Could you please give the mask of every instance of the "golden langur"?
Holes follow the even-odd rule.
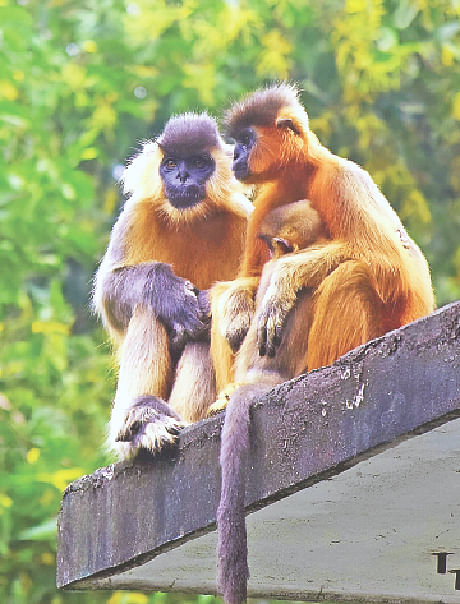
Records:
[[[215,378],[210,359],[208,336],[209,312],[206,291],[215,281],[236,277],[246,234],[247,220],[253,206],[238,192],[239,186],[232,173],[229,150],[218,133],[215,121],[206,114],[184,114],[169,119],[160,137],[144,144],[141,153],[130,162],[123,175],[124,189],[129,196],[111,234],[110,242],[95,279],[94,305],[113,341],[119,361],[118,383],[109,426],[109,445],[123,458],[132,457],[142,448],[154,453],[174,441],[181,426],[205,417],[209,405],[215,398]]]
[[[320,143],[309,127],[307,113],[299,101],[296,89],[285,84],[253,93],[232,108],[227,115],[228,134],[235,139],[233,169],[236,177],[245,183],[259,185],[259,190],[249,224],[245,254],[238,279],[225,289],[224,303],[213,302],[213,333],[226,334],[235,349],[243,342],[235,367],[235,381],[242,384],[230,396],[223,430],[220,461],[222,472],[221,502],[218,511],[218,588],[228,604],[239,604],[246,599],[248,572],[244,516],[245,466],[247,462],[249,403],[270,386],[270,358],[278,365],[285,346],[287,357],[298,352],[285,342],[304,334],[305,371],[328,365],[353,348],[429,313],[435,308],[429,268],[423,254],[406,232],[399,218],[367,172],[354,163],[334,155]],[[259,236],[265,217],[275,209],[306,198],[317,213],[326,236],[298,251],[284,255],[266,265],[266,250]],[[232,327],[241,309],[242,315],[236,336]],[[250,304],[256,288],[257,292],[255,308]],[[241,373],[239,356],[243,353],[244,361]],[[250,345],[250,355],[244,348]],[[264,265],[270,269],[266,276]]]

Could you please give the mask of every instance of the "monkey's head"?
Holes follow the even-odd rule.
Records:
[[[132,160],[123,177],[125,192],[132,193],[134,198],[154,203],[163,216],[172,222],[187,222],[196,219],[201,219],[210,213],[226,207],[233,207],[234,202],[229,199],[238,186],[231,171],[231,155],[228,147],[220,136],[214,119],[205,113],[200,114],[186,113],[169,119],[162,133],[156,140],[145,143],[142,152]]]
[[[300,161],[304,161],[307,150],[308,130],[308,116],[298,99],[298,93],[295,87],[286,84],[282,84],[254,92],[242,101],[234,105],[226,114],[227,133],[235,140],[233,167],[236,178],[247,183],[256,183],[263,182],[275,177],[283,168]]]
[[[286,254],[303,249],[319,241],[328,237],[326,229],[318,213],[311,205],[308,199],[303,199],[275,208],[265,215],[259,226],[258,237],[267,245],[270,258],[278,258]]]
[[[181,209],[191,208],[205,199],[207,182],[216,169],[216,163],[211,152],[221,147],[221,142],[215,121],[206,114],[197,115],[185,114],[173,117],[167,122],[162,134],[156,141],[164,154],[159,169],[164,188],[165,194],[174,208]]]

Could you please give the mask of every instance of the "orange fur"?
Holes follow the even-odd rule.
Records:
[[[265,292],[270,282],[266,275],[272,273],[278,259],[285,254],[280,242],[292,246],[293,252],[297,252],[315,243],[327,241],[328,234],[317,213],[311,206],[308,200],[300,200],[275,207],[270,212],[251,217],[249,224],[253,231],[256,246],[251,248],[248,241],[245,258],[255,250],[257,255],[257,264],[252,276],[240,277],[236,281],[217,283],[212,290],[212,312],[211,353],[216,371],[217,392],[225,391],[227,386],[235,380],[234,371],[235,356],[228,343],[239,329],[242,333],[241,340],[248,331],[256,306],[255,300],[257,292],[259,304],[262,300],[261,291]],[[300,339],[306,343],[307,323],[305,312],[311,313],[311,293],[301,297],[306,300],[300,304],[305,310],[301,317],[303,329],[289,335],[283,348],[283,352],[277,362],[286,368],[285,379],[292,377],[306,368],[306,348],[304,344],[300,345]],[[238,355],[238,372],[240,379],[244,380],[244,373],[253,363],[257,347],[253,328],[250,343],[245,341]],[[264,287],[259,286],[263,266],[272,258],[265,271]],[[295,317],[299,315],[299,308],[296,308]],[[285,347],[289,341],[290,353]]]
[[[248,181],[261,185],[249,225],[246,251],[240,276],[259,274],[262,267],[256,234],[265,215],[275,207],[295,199],[308,198],[312,206],[319,214],[330,235],[330,241],[279,260],[271,279],[263,305],[286,305],[293,308],[299,290],[306,286],[315,290],[314,318],[308,346],[308,370],[330,363],[355,346],[431,312],[435,307],[428,265],[417,245],[410,239],[396,214],[368,174],[353,162],[337,157],[319,143],[318,138],[308,129],[308,116],[299,102],[281,108],[276,121],[287,119],[295,126],[296,132],[289,128],[255,126],[258,138],[250,157]],[[362,308],[360,335],[353,333],[353,323],[358,313],[355,297],[369,300]],[[341,298],[341,304],[331,302],[335,294]],[[375,305],[380,308],[379,313],[372,310]]]
[[[251,402],[275,385],[308,370],[329,364],[354,347],[433,311],[434,301],[428,264],[417,245],[410,239],[396,214],[368,174],[354,163],[333,155],[309,129],[307,115],[292,87],[281,85],[252,95],[232,108],[227,119],[231,135],[237,140],[235,159],[238,174],[247,174],[244,182],[260,185],[254,212],[250,218],[245,253],[238,279],[226,288],[237,293],[232,304],[227,304],[213,319],[224,333],[238,314],[239,300],[252,299],[256,282],[256,297],[247,334],[235,359],[234,378],[237,386],[230,396],[221,438],[221,497],[217,515],[218,537],[218,589],[227,604],[239,604],[246,599],[248,572],[245,521],[245,468],[249,461],[249,411]],[[302,249],[266,262],[259,236],[265,217],[299,199],[308,199],[323,228]],[[243,162],[249,153],[248,172]]]
[[[189,279],[200,290],[209,288],[217,279],[228,279],[235,275],[243,246],[246,219],[227,210],[208,211],[206,218],[199,217],[181,224],[176,221],[171,223],[156,203],[149,200],[136,203],[133,212],[132,225],[126,251],[126,265],[152,261],[170,263],[176,275]]]
[[[247,229],[247,222],[252,206],[240,192],[241,187],[232,174],[229,153],[223,142],[211,151],[216,168],[206,185],[206,198],[191,208],[177,210],[165,196],[159,170],[163,153],[158,143],[150,141],[145,144],[141,153],[132,160],[123,177],[125,192],[130,195],[113,230],[109,246],[96,276],[94,298],[94,304],[114,342],[119,362],[119,380],[110,422],[108,444],[123,457],[132,455],[131,446],[115,441],[134,399],[143,395],[155,396],[167,401],[185,424],[205,417],[209,405],[215,398],[215,379],[209,355],[209,343],[191,342],[186,347],[176,368],[171,358],[168,333],[147,304],[139,303],[135,306],[126,326],[114,321],[110,308],[111,279],[123,270],[135,268],[141,269],[160,262],[170,265],[175,275],[189,281],[200,290],[208,290],[216,281],[235,278],[240,262]],[[142,291],[143,283],[133,280],[132,289]]]

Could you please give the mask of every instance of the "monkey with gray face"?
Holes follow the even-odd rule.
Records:
[[[429,268],[420,250],[407,234],[398,217],[367,173],[352,162],[335,156],[321,144],[309,127],[308,116],[294,87],[283,84],[255,92],[232,107],[227,116],[229,134],[235,141],[233,169],[237,178],[248,184],[257,184],[259,188],[250,222],[242,268],[235,289],[234,303],[223,305],[223,314],[213,313],[213,320],[225,334],[235,334],[231,326],[239,308],[250,318],[248,300],[252,300],[254,279],[259,277],[253,319],[246,322],[247,332],[237,323],[236,337],[229,340],[232,345],[242,342],[236,361],[235,380],[243,384],[230,395],[222,436],[220,461],[222,473],[221,499],[217,515],[218,535],[218,586],[227,604],[240,604],[246,599],[248,571],[244,508],[245,481],[249,447],[249,411],[251,402],[280,380],[297,375],[300,370],[311,370],[331,363],[356,346],[432,312],[434,303]],[[306,198],[319,219],[326,237],[315,238],[303,249],[283,255],[267,264],[264,243],[259,236],[266,217],[277,207],[283,213],[290,203]],[[285,370],[276,375],[273,368]]]
[[[209,405],[215,398],[215,381],[207,339],[209,312],[204,292],[217,280],[232,279],[236,276],[246,235],[247,218],[253,207],[238,191],[239,187],[232,174],[230,156],[213,119],[205,114],[184,114],[169,119],[161,136],[143,145],[143,149],[129,164],[123,176],[124,190],[129,196],[111,234],[109,245],[95,278],[94,305],[112,339],[119,364],[118,384],[109,425],[109,445],[122,459],[134,456],[142,448],[154,453],[175,440],[179,429],[185,424],[205,417]]]

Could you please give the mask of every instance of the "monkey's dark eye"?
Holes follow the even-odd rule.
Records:
[[[176,167],[177,167],[177,162],[173,159],[167,159],[166,161],[165,159],[164,166],[168,169],[172,169]]]
[[[207,156],[197,156],[192,159],[192,164],[194,168],[199,169],[203,169],[207,167],[210,163],[210,158]]]
[[[251,130],[247,129],[240,132],[239,136],[237,137],[237,141],[241,144],[246,147],[250,147],[253,141],[253,134]]]

